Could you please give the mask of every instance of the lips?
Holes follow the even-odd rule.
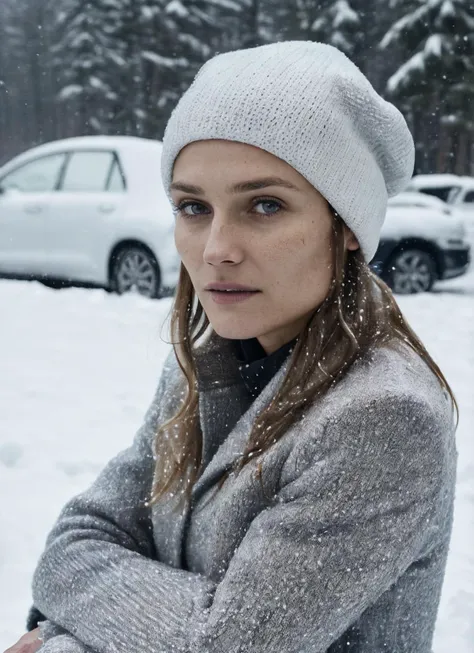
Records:
[[[209,294],[212,299],[216,304],[225,305],[229,305],[238,304],[246,301],[260,293],[260,291],[249,291],[227,290],[210,290]]]
[[[211,289],[208,291],[212,292],[226,294],[251,294],[259,292],[260,291],[254,290],[250,290],[228,289],[224,289],[226,290],[218,289]]]
[[[208,291],[213,300],[216,304],[227,305],[237,304],[245,301],[261,292],[261,291],[242,284],[227,282],[215,282],[207,285],[205,289]]]
[[[235,283],[227,282],[214,282],[216,283],[211,283],[206,286],[205,290],[218,292],[229,293],[250,293],[261,292],[254,288],[244,285]]]

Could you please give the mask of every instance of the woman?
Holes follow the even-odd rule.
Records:
[[[335,48],[315,43],[287,42],[217,56],[204,66],[173,112],[164,137],[162,175],[176,211],[176,244],[183,263],[172,315],[174,349],[165,366],[156,396],[132,447],[113,460],[90,489],[67,505],[50,535],[33,582],[35,609],[29,626],[42,617],[43,652],[118,652],[335,653],[430,653],[450,536],[455,478],[454,399],[445,378],[408,325],[387,287],[371,273],[367,264],[376,252],[388,197],[404,189],[413,169],[413,142],[400,112],[381,98],[355,66]]]

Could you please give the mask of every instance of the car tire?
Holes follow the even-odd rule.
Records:
[[[417,248],[403,247],[396,251],[392,256],[386,268],[386,281],[394,293],[399,294],[413,294],[431,291],[438,277],[437,273],[436,262],[433,257],[429,252]]]
[[[151,298],[156,298],[160,297],[161,282],[161,276],[158,264],[154,256],[147,248],[136,245],[126,245],[118,250],[112,255],[110,284],[112,291],[120,294],[124,294],[130,292],[135,292],[143,296]]]

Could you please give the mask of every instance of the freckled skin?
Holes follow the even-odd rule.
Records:
[[[250,145],[221,140],[193,142],[183,149],[176,160],[173,173],[173,182],[200,187],[203,193],[194,194],[179,190],[172,190],[173,203],[178,207],[188,201],[193,207],[177,213],[175,231],[176,246],[207,316],[214,330],[223,337],[233,339],[257,338],[268,354],[274,351],[297,335],[313,311],[324,301],[330,286],[332,275],[331,237],[333,216],[324,197],[291,166],[269,153]],[[262,291],[243,302],[224,305],[215,303],[204,286],[215,281],[235,282]],[[269,177],[278,178],[293,185],[294,189],[273,185],[262,189],[233,193],[230,188],[238,183]],[[358,245],[352,233],[346,228],[346,248],[357,249]]]

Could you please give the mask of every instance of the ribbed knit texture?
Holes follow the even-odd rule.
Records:
[[[161,502],[152,509],[145,505],[153,479],[153,444],[157,426],[175,412],[183,391],[182,373],[172,355],[166,365],[157,394],[133,445],[110,462],[90,489],[67,504],[53,530],[35,574],[33,589],[35,605],[48,619],[42,630],[46,641],[41,653],[294,653],[430,653],[451,530],[456,460],[452,411],[446,395],[423,361],[407,347],[372,352],[354,364],[345,378],[307,410],[304,420],[290,428],[282,439],[237,476],[231,475],[216,496],[217,481],[243,451],[254,419],[276,393],[284,376],[285,364],[246,411],[240,412],[243,382],[228,342],[216,337],[198,355],[200,410],[206,466],[194,489],[191,511],[175,514],[172,501]],[[255,476],[257,463],[263,462],[261,484]],[[232,429],[223,442],[222,431],[228,423]],[[215,452],[209,443],[218,440],[222,443]]]
[[[202,67],[191,86],[182,97],[169,120],[164,137],[162,159],[162,175],[165,188],[169,190],[175,160],[181,149],[191,142],[209,139],[220,139],[236,141],[256,146],[273,154],[288,163],[310,182],[332,205],[357,237],[367,262],[371,260],[376,252],[387,207],[387,198],[403,190],[411,179],[414,163],[414,144],[406,123],[401,113],[377,93],[362,72],[341,52],[330,45],[300,41],[288,41],[217,55]]]

